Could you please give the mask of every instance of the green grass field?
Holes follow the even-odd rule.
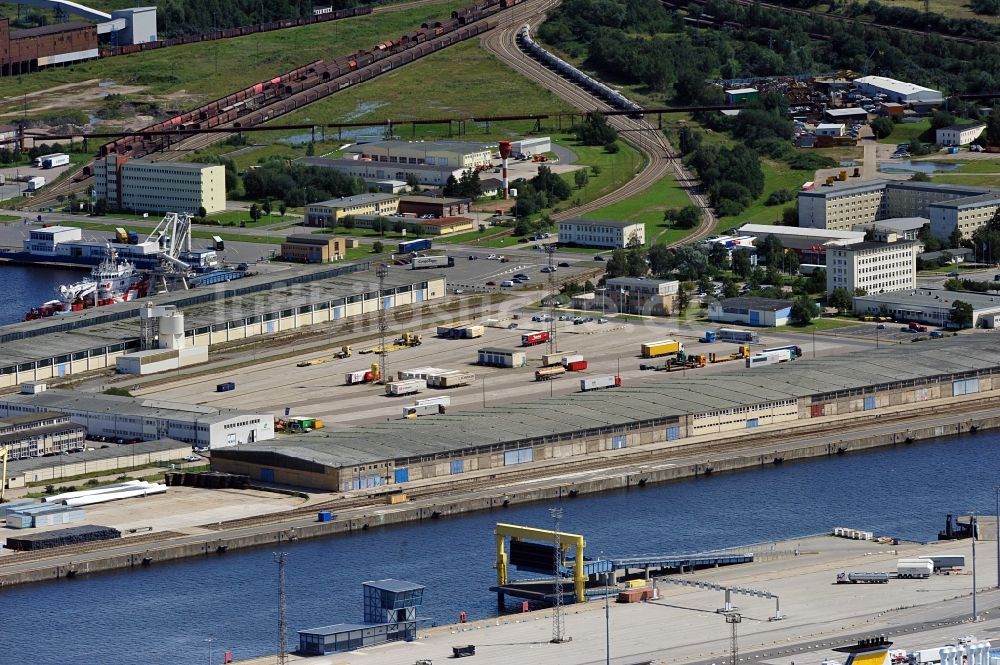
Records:
[[[972,174],[968,175],[950,174],[931,175],[932,182],[949,184],[973,186],[983,186],[996,187],[1000,186],[1000,172],[992,174]]]
[[[798,192],[803,183],[813,180],[815,172],[810,170],[795,170],[783,163],[762,159],[762,166],[765,176],[765,187],[764,194],[751,206],[738,215],[720,218],[717,229],[722,230],[747,223],[760,224],[773,224],[780,220],[783,209],[795,202],[778,205],[766,206],[765,202],[772,192],[782,189]]]
[[[664,212],[669,209],[678,209],[690,204],[688,197],[671,176],[661,180],[648,189],[630,198],[585,214],[583,218],[596,219],[629,220],[644,223],[646,244],[673,242],[684,237],[691,230],[670,229],[668,223],[663,220]],[[663,232],[662,237],[656,237]]]
[[[877,140],[880,143],[892,144],[909,143],[918,138],[922,143],[930,143],[934,142],[933,132],[930,127],[930,119],[925,119],[912,123],[897,123],[892,133],[888,136]]]

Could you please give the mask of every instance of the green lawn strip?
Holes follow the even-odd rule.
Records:
[[[407,119],[502,115],[511,112],[498,105],[497,100],[516,100],[517,112],[521,114],[571,110],[569,106],[543,86],[513,74],[505,64],[481,48],[476,40],[470,40],[425,57],[403,68],[381,76],[361,86],[352,87],[277,119],[275,123],[324,123],[341,121],[348,117],[355,122],[370,119],[380,121],[389,118],[396,122],[395,133],[404,139],[419,138],[422,131],[418,126],[414,137],[412,127],[405,124]],[[491,125],[466,122],[466,134],[454,134],[454,139],[473,140],[487,137],[495,129],[499,134],[516,135],[505,123],[502,131]],[[337,141],[336,130],[327,130],[327,142]],[[523,123],[517,130],[527,132],[533,128],[533,123]],[[433,128],[436,135],[448,130],[445,126]],[[555,127],[555,118],[545,122],[547,126]]]
[[[0,214],[0,223],[7,223],[18,222],[22,220],[22,218],[18,216],[8,215],[4,215]]]
[[[801,326],[796,326],[790,325],[786,327],[768,329],[774,332],[819,332],[857,325],[857,320],[850,320],[831,318],[814,318],[809,325]]]
[[[961,167],[955,171],[950,172],[949,175],[962,174],[988,174],[996,176],[1000,174],[1000,159],[990,158],[984,159],[956,162],[947,161],[943,163],[957,163]]]
[[[914,139],[918,139],[922,142],[927,143],[934,141],[933,132],[930,128],[930,119],[924,119],[917,122],[909,123],[896,123],[893,132],[888,136],[876,140],[880,143],[892,144],[911,143]]]
[[[764,193],[755,201],[753,205],[737,215],[720,218],[717,228],[723,230],[747,223],[760,224],[773,224],[781,219],[782,210],[793,202],[780,205],[767,206],[765,202],[773,191],[785,189],[797,192],[805,182],[813,180],[815,172],[810,170],[794,170],[784,163],[763,159],[761,164],[765,177],[765,184]]]
[[[204,42],[162,49],[131,55],[97,60],[33,73],[29,76],[0,78],[0,97],[7,98],[9,110],[21,112],[23,103],[19,96],[55,86],[95,79],[131,85],[145,85],[147,94],[164,95],[183,91],[189,98],[180,108],[188,108],[191,101],[204,102],[316,60],[334,58],[417,29],[424,21],[448,17],[452,10],[467,5],[467,0],[453,0],[402,11],[329,22],[223,40]],[[29,112],[38,100],[28,98]]]
[[[976,174],[962,175],[950,173],[944,174],[935,174],[931,175],[931,182],[971,186],[986,186],[995,187],[1000,186],[1000,175],[994,174]]]
[[[679,209],[691,203],[686,194],[677,184],[673,177],[667,176],[656,183],[651,187],[627,199],[585,214],[583,218],[594,219],[627,220],[645,224],[645,236],[647,244],[652,244],[657,235],[668,227],[663,219],[664,211],[671,209]],[[692,231],[668,230],[658,242],[672,242],[685,236]]]

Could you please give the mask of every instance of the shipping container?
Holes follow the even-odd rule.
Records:
[[[566,368],[560,364],[541,368],[535,372],[535,381],[550,380],[559,377],[566,373]]]
[[[641,346],[641,355],[645,358],[653,358],[671,354],[675,354],[683,350],[683,344],[673,339],[662,340],[644,343]]]
[[[385,385],[385,394],[392,396],[400,396],[418,393],[427,388],[427,381],[420,379],[409,379],[400,381],[390,382]]]
[[[403,407],[402,414],[404,418],[415,418],[428,415],[436,415],[444,412],[445,408],[443,405],[437,404],[414,404],[416,405]]]
[[[410,264],[411,269],[437,268],[452,267],[455,265],[454,257],[443,256],[428,256],[414,257]]]
[[[621,386],[621,380],[619,376],[613,375],[608,375],[604,376],[590,377],[580,380],[580,391],[587,391],[617,387]]]
[[[470,385],[475,382],[477,376],[473,373],[456,370],[446,372],[429,374],[426,379],[428,387],[444,389]]]
[[[448,407],[451,403],[451,398],[448,396],[435,396],[437,397],[432,397],[417,399],[414,404],[416,406],[421,406],[434,404]]]
[[[798,358],[802,356],[802,349],[797,345],[787,345],[783,346],[773,347],[763,349],[761,353],[768,353],[778,351],[789,351],[792,359]]]
[[[575,355],[575,352],[555,352],[557,353],[542,354],[542,363],[543,367],[547,367],[555,365],[560,365],[565,357]]]
[[[521,346],[531,346],[544,343],[549,341],[549,333],[546,331],[539,331],[541,332],[525,333],[521,335]]]
[[[443,374],[454,371],[454,370],[445,369],[433,367],[420,367],[397,371],[397,376],[399,380],[416,379],[420,379],[427,380],[430,375],[435,374]]]
[[[347,372],[345,375],[345,385],[353,385],[371,382],[373,380],[373,376],[371,370],[356,370],[358,371]]]
[[[217,384],[216,392],[226,392],[231,391],[235,389],[235,382],[227,382],[225,383]]]
[[[966,557],[962,554],[938,554],[934,555],[922,556],[917,558],[930,560],[933,564],[934,569],[964,568],[966,564]]]

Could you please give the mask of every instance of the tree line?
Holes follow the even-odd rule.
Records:
[[[353,0],[270,0],[207,0],[161,0],[157,5],[157,29],[161,39],[171,37],[205,33],[223,29],[270,22],[285,19],[312,16],[314,8],[332,7],[336,10],[372,3]]]

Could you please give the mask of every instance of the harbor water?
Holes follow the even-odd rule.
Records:
[[[635,489],[566,499],[560,529],[585,535],[589,557],[689,552],[766,542],[829,531],[834,526],[848,526],[908,540],[933,541],[948,512],[992,514],[1000,459],[1000,433],[981,433],[837,457],[818,459]],[[260,548],[115,573],[88,576],[0,590],[4,633],[21,637],[6,641],[2,662],[59,665],[67,663],[154,664],[202,662],[211,644],[215,654],[230,649],[238,660],[277,651],[277,569],[271,548]],[[419,614],[441,624],[454,623],[462,610],[473,620],[494,614],[493,528],[497,521],[552,528],[547,502],[282,545],[289,558],[286,571],[290,646],[297,646],[296,629],[359,621],[362,615],[361,583],[392,576],[426,585],[425,604]]]
[[[39,266],[0,265],[0,285],[2,285],[3,297],[0,301],[0,326],[22,321],[27,311],[47,301],[58,298],[58,286],[78,281],[86,275],[90,268],[77,270]]]

